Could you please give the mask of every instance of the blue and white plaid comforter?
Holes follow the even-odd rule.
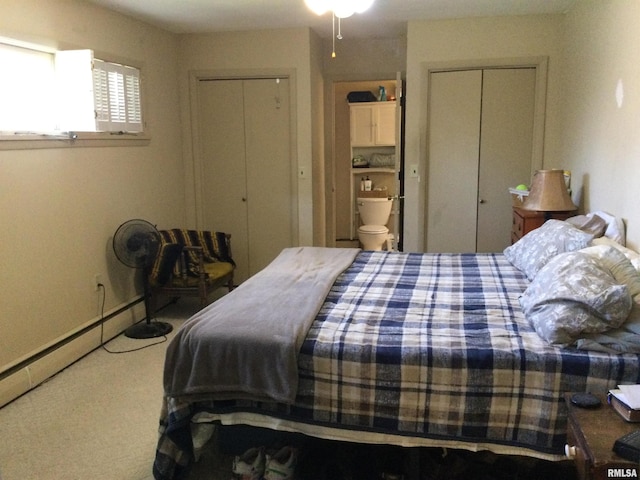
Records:
[[[410,437],[422,437],[480,444],[510,445],[548,454],[561,454],[565,442],[566,414],[562,394],[573,391],[603,393],[620,383],[640,383],[639,357],[553,348],[541,340],[522,314],[518,298],[529,283],[501,254],[412,254],[362,251],[348,270],[338,277],[307,336],[299,355],[299,391],[294,405],[240,401],[219,401],[214,398],[166,399],[161,424],[161,435],[154,467],[156,478],[172,478],[189,457],[188,431],[190,418],[199,411],[223,412],[246,411],[306,423],[372,432],[389,432]]]

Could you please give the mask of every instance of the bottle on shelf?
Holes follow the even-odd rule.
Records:
[[[371,191],[372,189],[372,182],[369,178],[368,176],[367,176],[364,182],[364,190],[367,191]]]

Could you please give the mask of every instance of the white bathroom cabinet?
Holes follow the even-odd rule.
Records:
[[[393,146],[396,144],[396,106],[395,102],[371,102],[367,103],[350,104],[350,121],[351,143],[352,147]]]

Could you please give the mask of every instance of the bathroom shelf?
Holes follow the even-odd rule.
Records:
[[[370,173],[386,173],[391,174],[395,173],[395,170],[391,168],[373,167],[364,167],[360,168],[352,168],[352,175],[366,175]]]

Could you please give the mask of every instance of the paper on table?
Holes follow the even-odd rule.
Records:
[[[618,387],[625,396],[627,401],[625,402],[630,408],[635,409],[640,409],[640,385],[634,384],[636,385],[618,385]]]
[[[612,389],[608,391],[610,392],[609,393],[614,396],[623,403],[628,406],[629,401],[622,391],[618,389]]]

